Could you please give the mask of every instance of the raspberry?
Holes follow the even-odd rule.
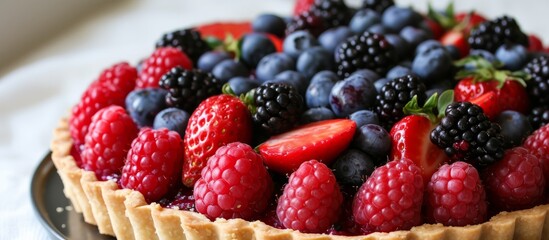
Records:
[[[335,177],[329,168],[324,164],[315,160],[312,160],[302,163],[296,171],[292,173],[282,194],[278,201],[277,212],[278,217],[285,227],[304,232],[309,232],[320,233],[326,231],[338,218],[343,198]]]
[[[71,135],[75,145],[80,150],[80,145],[84,144],[86,135],[93,116],[96,112],[103,108],[111,105],[124,106],[126,94],[111,87],[100,84],[92,84],[83,94],[79,103],[72,108],[72,112],[69,121],[69,127]]]
[[[84,144],[86,134],[90,123],[94,114],[101,109],[110,105],[115,105],[124,106],[124,101],[126,96],[135,86],[137,75],[137,70],[125,62],[114,65],[104,70],[96,80],[90,84],[90,85],[82,95],[80,101],[76,106],[72,108],[72,113],[69,120],[71,135],[74,141],[75,146],[80,150],[81,145]]]
[[[137,70],[126,62],[122,62],[117,64],[116,64],[109,68],[104,70],[100,75],[98,79],[92,84],[97,84],[106,85],[127,94],[135,88],[136,81],[137,77]]]
[[[240,218],[247,220],[253,219],[263,212],[268,206],[273,190],[273,182],[264,166],[262,157],[253,150],[249,145],[238,142],[233,142],[219,148],[214,155],[210,157],[206,165],[203,169],[200,177],[194,186],[194,193],[196,210],[213,220],[219,217],[227,219]]]
[[[109,106],[98,111],[93,117],[87,134],[86,134],[81,166],[87,170],[94,171],[98,178],[104,180],[111,175],[118,175],[124,164],[125,158],[133,140],[137,135],[138,131],[137,127],[131,118],[121,106]]]
[[[137,80],[136,87],[139,88],[155,87],[159,87],[159,82],[162,76],[173,68],[179,66],[183,68],[188,70],[192,69],[192,63],[190,59],[182,52],[176,48],[170,47],[162,47],[155,50],[152,55],[145,60],[142,64],[141,70]]]
[[[459,161],[450,165],[446,164],[439,168],[433,175],[430,181],[426,187],[426,213],[427,221],[431,223],[441,223],[446,226],[462,226],[478,224],[484,222],[487,216],[487,208],[486,195],[476,168],[469,164],[464,162]]]
[[[183,143],[180,136],[177,132],[168,130],[164,128],[159,130],[147,128],[143,128],[139,133],[136,139],[132,142],[131,147],[128,153],[126,162],[123,168],[120,183],[122,187],[136,190],[142,193],[148,202],[153,202],[158,200],[172,188],[176,186],[179,182],[183,160]]]
[[[420,168],[416,166],[413,162],[407,159],[388,162],[387,164],[376,169],[358,191],[354,198],[353,207],[353,215],[356,222],[362,226],[363,232],[368,233],[379,231],[380,232],[389,232],[397,230],[407,230],[414,226],[421,224],[421,208],[423,197],[423,181]]]
[[[527,149],[530,153],[537,156],[543,171],[545,179],[549,179],[549,124],[548,124],[535,131],[527,138],[523,144],[523,147]]]
[[[164,198],[159,201],[160,205],[166,208],[170,208],[174,209],[181,210],[196,212],[195,207],[195,201],[193,193],[193,189],[184,187],[180,189],[179,190],[175,195],[168,198]]]
[[[487,196],[489,201],[496,211],[510,211],[534,207],[543,201],[543,196],[545,185],[545,179],[537,157],[529,153],[527,149],[521,147],[517,147],[506,151],[503,159],[485,169],[482,176],[486,188]]]

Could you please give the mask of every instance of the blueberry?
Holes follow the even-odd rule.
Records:
[[[410,48],[411,48],[410,44],[399,35],[395,34],[386,34],[385,37],[386,39],[395,49],[397,56],[400,56],[401,59],[405,58],[409,55],[411,51]]]
[[[201,70],[205,71],[206,72],[211,72],[215,66],[219,63],[224,60],[231,59],[231,57],[229,53],[222,51],[209,51],[211,52],[207,52],[200,56],[198,60],[197,67]]]
[[[370,155],[375,157],[379,159],[386,157],[391,149],[391,138],[388,132],[382,127],[378,125],[374,124],[366,124],[357,129],[353,141],[353,146],[365,152]]]
[[[527,117],[521,113],[514,111],[508,110],[503,112],[498,115],[495,122],[501,126],[501,133],[503,136],[503,140],[506,147],[509,148],[516,146],[521,145],[524,140],[529,136],[533,129]]]
[[[352,75],[349,77],[336,83],[332,89],[330,95],[330,105],[334,113],[339,117],[345,117],[356,111],[372,107],[375,101],[376,91],[373,82],[360,75]]]
[[[391,6],[385,10],[382,16],[382,24],[392,32],[400,32],[404,27],[409,26],[417,26],[420,22],[422,20],[422,16],[417,12],[411,8],[402,7],[396,6]]]
[[[276,49],[272,41],[264,34],[254,33],[245,35],[240,42],[240,48],[241,54],[240,58],[247,66],[251,68],[255,68],[261,59],[265,56],[272,53],[276,52]]]
[[[277,74],[273,80],[270,82],[284,82],[291,85],[298,90],[299,93],[305,93],[307,87],[309,83],[305,77],[296,71],[288,70],[281,73]]]
[[[231,78],[228,82],[229,85],[237,97],[241,94],[246,93],[251,90],[259,86],[259,82],[255,80],[246,77],[236,76],[238,77]]]
[[[381,78],[374,82],[374,86],[377,92],[381,92],[382,87],[387,83],[395,79],[393,78]]]
[[[495,54],[497,59],[503,63],[505,68],[514,71],[521,69],[524,66],[528,59],[528,50],[523,46],[519,44],[504,44],[498,48]]]
[[[397,78],[406,75],[411,74],[412,72],[410,68],[399,65],[396,65],[387,72],[386,77],[386,78],[391,79]]]
[[[212,73],[214,77],[224,83],[225,83],[232,78],[238,76],[248,76],[249,72],[247,68],[241,63],[233,60],[231,59],[227,59],[219,63],[213,68]]]
[[[166,108],[157,114],[154,119],[153,128],[155,129],[166,128],[170,130],[178,132],[182,138],[184,136],[185,132],[190,116],[186,111],[176,108]]]
[[[370,174],[374,171],[375,165],[373,159],[367,154],[359,150],[351,148],[347,150],[337,158],[333,166],[335,176],[339,183],[343,185],[357,186],[361,186],[365,181]]]
[[[459,49],[456,46],[452,45],[446,45],[444,47],[449,54],[453,60],[459,60],[461,57]]]
[[[411,49],[415,49],[419,44],[431,38],[433,38],[432,37],[429,32],[426,31],[420,28],[418,28],[411,26],[406,26],[401,30],[399,35],[406,41],[407,41],[411,48]]]
[[[285,53],[272,53],[262,58],[259,63],[256,70],[256,75],[257,79],[261,82],[265,82],[266,81],[271,80],[278,74],[284,71],[289,70],[295,70],[295,61],[292,57]]]
[[[359,110],[349,115],[349,119],[354,121],[356,124],[357,129],[361,127],[362,126],[369,124],[374,124],[379,125],[379,119],[378,115],[374,112],[370,110]]]
[[[448,53],[444,48],[437,48],[433,49],[429,49],[417,55],[414,59],[412,65],[412,72],[417,75],[428,83],[431,82],[431,83],[444,78],[450,73],[453,65],[452,59]]]
[[[167,107],[165,100],[167,94],[167,90],[159,88],[146,88],[144,89],[136,89],[129,93],[125,100],[126,109],[134,121],[139,127],[152,126],[155,118],[156,114]]]
[[[329,101],[329,97],[331,90],[336,82],[339,81],[339,77],[334,72],[328,71],[322,71],[314,75],[305,93],[305,97],[306,103],[309,108],[322,107],[330,107]]]
[[[378,74],[375,72],[369,69],[361,69],[352,73],[351,75],[359,75],[368,80],[374,82],[380,78]]]
[[[301,117],[301,123],[304,124],[320,121],[325,120],[333,119],[336,117],[335,116],[331,109],[324,107],[318,107],[316,108],[311,108],[304,112]]]
[[[321,47],[313,47],[302,52],[299,56],[296,66],[297,71],[301,73],[305,78],[309,79],[315,74],[320,71],[325,70],[332,70],[334,67],[334,59],[331,53]]]
[[[252,28],[254,32],[269,33],[281,38],[284,37],[286,28],[286,24],[285,20],[278,16],[273,14],[260,14],[252,23]]]
[[[358,11],[357,11],[352,18],[349,24],[351,31],[357,34],[360,34],[366,31],[370,27],[375,24],[377,24],[381,23],[381,17],[379,13],[371,9],[362,9]]]
[[[340,26],[338,27],[329,29],[325,31],[320,35],[319,34],[318,40],[321,46],[323,47],[331,53],[335,52],[335,49],[348,38],[353,36],[353,34],[349,28],[345,26]]]
[[[390,31],[387,28],[380,23],[379,24],[375,24],[371,26],[367,29],[367,31],[373,33],[380,34],[384,35],[388,33]]]
[[[292,33],[285,38],[283,42],[283,51],[293,57],[296,58],[305,50],[312,47],[320,45],[319,43],[313,35],[307,31],[297,31]]]
[[[428,50],[431,50],[437,48],[444,48],[444,47],[439,41],[431,39],[429,39],[427,40],[422,42],[418,45],[417,46],[415,51],[415,55],[419,55],[419,54],[424,52]]]

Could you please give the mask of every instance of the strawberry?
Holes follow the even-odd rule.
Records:
[[[203,38],[212,37],[222,40],[225,40],[228,36],[232,36],[232,38],[236,39],[240,39],[244,34],[252,32],[252,27],[250,22],[216,22],[199,26],[196,28],[201,34]]]
[[[470,12],[464,12],[458,13],[455,15],[455,19],[458,24],[463,24],[463,32],[467,33],[467,34],[474,28],[481,23],[487,21],[487,20],[484,16],[479,14],[478,12],[472,11]]]
[[[272,170],[283,173],[290,173],[299,167],[301,163],[312,159],[316,159],[328,165],[341,153],[345,150],[353,138],[356,129],[356,125],[354,121],[347,119],[334,119],[316,122],[305,125],[285,133],[272,137],[257,147],[260,154],[264,157],[266,165]]]
[[[435,128],[441,116],[435,116],[435,111],[438,107],[438,111],[443,113],[447,105],[452,101],[453,97],[450,90],[441,94],[440,99],[437,94],[430,97],[426,102],[423,107],[419,107],[415,96],[404,108],[404,112],[411,115],[405,117],[391,127],[390,134],[392,141],[392,147],[390,155],[390,160],[410,159],[421,169],[421,173],[425,184],[430,180],[433,173],[443,164],[450,161],[444,151],[431,142],[430,135],[431,131]]]
[[[469,45],[467,41],[467,37],[465,33],[461,31],[452,30],[447,32],[440,38],[440,42],[445,46],[451,45],[456,47],[459,51],[460,55],[460,57],[464,57],[468,55],[470,49]]]
[[[499,103],[496,91],[489,91],[475,98],[470,100],[470,102],[478,105],[483,109],[484,113],[488,118],[493,119],[495,119],[501,112]]]
[[[314,4],[315,0],[297,0],[294,6],[293,13],[294,16],[297,16],[304,12],[309,10],[313,4]]]
[[[525,113],[529,110],[529,99],[525,87],[526,74],[522,72],[512,72],[498,69],[500,64],[499,62],[491,63],[480,57],[476,56],[472,56],[461,60],[456,64],[459,66],[464,66],[466,65],[473,66],[477,69],[469,70],[462,70],[455,75],[460,80],[455,87],[455,101],[463,102],[464,101],[472,101],[486,93],[493,91],[496,96],[496,100],[499,107],[498,111],[486,110],[487,112],[491,112],[489,117],[493,117],[506,110],[512,110]]]
[[[194,183],[200,178],[202,168],[206,165],[207,160],[214,154],[219,147],[235,142],[250,143],[252,138],[252,122],[250,113],[242,101],[236,97],[229,95],[223,94],[211,97],[203,101],[192,114],[189,120],[184,137],[184,160],[182,180],[183,184],[189,187],[193,187]]]
[[[537,36],[533,34],[531,34],[528,36],[529,40],[529,44],[528,51],[533,52],[543,51],[544,49],[542,40]]]

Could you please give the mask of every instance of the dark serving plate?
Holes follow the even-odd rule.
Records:
[[[48,152],[34,172],[31,184],[31,193],[32,203],[40,221],[44,227],[48,230],[53,239],[76,239],[81,240],[94,239],[116,239],[113,237],[100,234],[96,226],[84,222],[82,214],[76,212],[70,202],[65,196],[63,192],[63,185],[51,159],[51,152]]]

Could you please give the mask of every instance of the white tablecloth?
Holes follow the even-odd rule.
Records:
[[[85,87],[98,76],[101,70],[117,62],[125,60],[133,64],[151,52],[155,41],[165,32],[199,23],[220,20],[239,20],[250,19],[262,12],[272,12],[280,14],[289,14],[293,4],[291,0],[215,0],[151,1],[120,2],[69,29],[57,38],[45,44],[10,69],[0,69],[8,73],[0,79],[0,166],[0,235],[0,239],[47,239],[48,235],[37,219],[30,201],[30,179],[37,165],[48,150],[52,131],[60,117],[65,115],[70,107],[77,102]],[[546,28],[547,17],[541,20],[549,8],[549,0],[531,0],[527,1],[505,0],[461,0],[456,2],[457,9],[469,9],[474,7],[492,18],[507,12],[516,17],[525,31],[536,32],[545,39],[549,39],[549,32]],[[407,5],[413,4],[423,12],[426,8],[426,1],[401,0],[397,3]],[[435,6],[443,6],[445,1],[437,1]]]

